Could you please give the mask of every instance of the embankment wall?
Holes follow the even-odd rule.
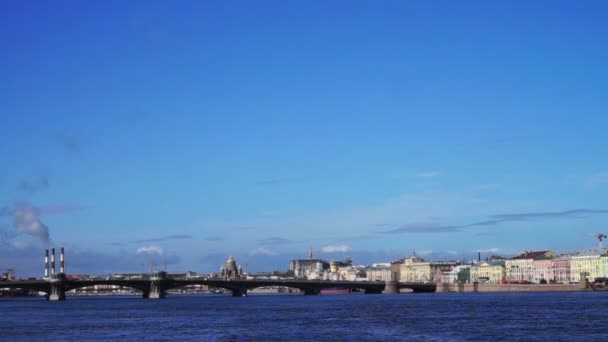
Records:
[[[591,290],[588,283],[576,284],[490,284],[486,283],[482,284],[462,284],[438,283],[436,292],[515,292],[549,292],[572,291],[587,291]]]

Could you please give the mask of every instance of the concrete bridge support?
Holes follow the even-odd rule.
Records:
[[[382,289],[378,288],[367,288],[364,290],[364,294],[380,294],[384,291]]]
[[[143,298],[154,299],[160,299],[165,298],[168,283],[167,276],[166,272],[156,272],[150,279],[150,286],[149,291],[144,291]]]
[[[247,288],[234,288],[230,289],[231,292],[233,297],[242,297],[247,296]]]
[[[395,294],[399,293],[398,285],[397,281],[387,281],[385,285],[385,288],[383,292],[385,294]]]
[[[50,291],[48,295],[48,300],[53,301],[61,301],[65,300],[65,293],[66,293],[63,281],[56,279],[52,279],[50,285]]]
[[[166,281],[162,280],[151,280],[150,291],[149,289],[147,298],[150,299],[160,299],[165,298],[166,294],[166,284],[165,286]]]
[[[304,290],[304,295],[320,295],[321,291],[320,289],[314,288],[307,288],[305,289]]]

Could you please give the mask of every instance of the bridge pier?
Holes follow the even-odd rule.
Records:
[[[247,296],[247,288],[232,288],[231,290],[230,288],[233,297],[242,297]]]
[[[380,294],[382,293],[382,289],[378,288],[367,288],[364,290],[364,294]]]
[[[307,288],[305,289],[304,290],[304,295],[320,295],[321,291],[320,289],[312,288]]]
[[[161,280],[152,280],[151,283],[150,289],[147,293],[147,297],[145,296],[146,292],[145,290],[144,293],[144,298],[153,299],[160,299],[165,298],[166,294],[166,286],[164,286],[165,281]]]
[[[385,294],[395,294],[399,293],[398,284],[398,282],[396,281],[386,281],[385,288],[383,292]]]
[[[64,287],[65,274],[59,273],[54,275],[53,274],[53,278],[49,280],[50,284],[50,291],[48,294],[48,300],[53,301],[61,301],[65,300],[66,295],[65,286]]]
[[[144,291],[143,298],[154,299],[160,299],[165,298],[166,294],[167,284],[167,276],[166,272],[159,272],[150,277],[150,287],[148,291]]]

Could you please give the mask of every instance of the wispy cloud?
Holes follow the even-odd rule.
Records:
[[[145,247],[141,247],[136,249],[136,254],[152,255],[156,255],[161,256],[164,254],[164,250],[160,247],[156,246],[147,246]]]
[[[353,249],[350,246],[346,245],[328,245],[330,246],[325,246],[320,249],[318,253],[338,253],[349,252]]]
[[[608,184],[608,171],[603,171],[605,172],[599,172],[588,177],[585,183],[585,187],[594,189],[604,185]]]
[[[572,209],[570,210],[549,212],[533,212],[515,213],[499,214],[489,216],[487,220],[484,220],[462,225],[440,225],[432,223],[413,223],[401,225],[393,229],[380,232],[388,234],[409,233],[435,233],[458,232],[462,231],[466,228],[474,227],[493,226],[508,222],[515,222],[537,220],[563,218],[582,218],[596,214],[608,214],[608,210],[584,209]]]
[[[138,243],[159,242],[173,240],[192,239],[192,235],[182,234],[172,234],[174,235],[169,235],[165,236],[152,238],[137,240],[132,240],[128,242],[130,243]]]
[[[294,241],[285,238],[279,237],[270,237],[264,239],[258,240],[258,243],[264,245],[276,245],[292,243]]]
[[[259,255],[272,256],[276,255],[278,254],[267,247],[263,246],[260,246],[250,252],[250,255],[253,256]]]
[[[390,234],[409,233],[440,233],[455,232],[459,232],[463,230],[463,226],[459,226],[439,225],[431,223],[410,223],[408,224],[404,224],[390,230],[384,231],[382,233]],[[382,224],[383,227],[386,224]]]
[[[498,253],[502,250],[500,248],[492,247],[494,248],[489,248],[479,249],[475,252],[486,253]]]

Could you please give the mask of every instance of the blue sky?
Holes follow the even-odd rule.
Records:
[[[416,251],[431,258],[470,258],[479,250],[507,255],[530,249],[551,249],[563,252],[596,246],[592,233],[608,230],[607,100],[608,87],[606,2],[602,1],[511,1],[502,3],[478,1],[393,1],[223,2],[131,2],[24,1],[3,4],[0,13],[0,154],[3,160],[0,169],[0,267],[16,267],[18,275],[40,275],[43,247],[65,245],[70,273],[137,272],[141,264],[168,262],[170,271],[214,271],[231,254],[253,271],[287,268],[289,258],[305,258],[309,246],[327,260],[351,256],[356,263],[389,261]]]

